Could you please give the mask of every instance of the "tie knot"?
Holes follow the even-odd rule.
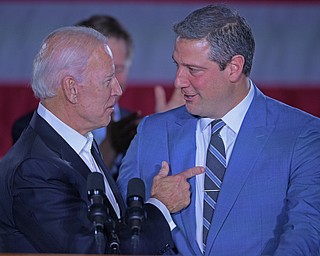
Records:
[[[219,132],[225,125],[224,121],[220,119],[218,119],[211,122],[211,134],[213,134]]]

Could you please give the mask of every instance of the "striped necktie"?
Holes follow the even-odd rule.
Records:
[[[203,247],[205,252],[205,247],[207,238],[211,223],[211,221],[218,198],[219,193],[226,167],[225,148],[222,140],[219,133],[222,128],[225,124],[221,119],[217,119],[211,123],[211,138],[209,146],[208,145],[206,164],[206,169],[204,185],[204,197],[203,220]]]

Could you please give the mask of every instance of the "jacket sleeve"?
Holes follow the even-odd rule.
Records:
[[[314,120],[306,123],[296,140],[291,162],[291,171],[289,179],[289,183],[286,200],[286,210],[287,222],[282,228],[282,232],[277,244],[272,244],[266,247],[265,254],[271,254],[276,256],[281,255],[319,255],[320,220],[320,130],[319,120]]]
[[[132,238],[132,234],[128,226],[124,225],[122,229],[118,232],[120,241],[120,254],[159,255],[164,254],[168,255],[175,254],[174,247],[174,243],[171,236],[171,232],[169,226],[166,221],[161,212],[158,208],[151,204],[146,203],[144,206],[146,214],[146,218],[144,222],[142,222],[141,229],[136,247],[135,249],[130,238]]]
[[[94,232],[92,223],[87,219],[87,203],[82,191],[86,186],[85,179],[79,175],[66,163],[60,161],[55,164],[39,159],[27,159],[17,169],[15,173],[13,182],[14,186],[13,191],[13,217],[17,228],[38,252],[53,253],[97,253],[94,238]],[[69,178],[68,173],[71,175]]]

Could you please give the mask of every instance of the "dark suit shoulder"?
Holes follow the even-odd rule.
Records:
[[[13,144],[18,140],[24,130],[25,130],[29,123],[33,115],[34,111],[32,111],[28,113],[17,119],[14,123],[11,130],[11,133]]]

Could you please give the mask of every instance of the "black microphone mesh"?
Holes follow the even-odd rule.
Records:
[[[145,198],[145,185],[143,181],[141,179],[137,178],[132,178],[128,183],[127,194],[127,198],[129,198],[133,196],[137,196],[142,198],[144,202]]]
[[[88,191],[93,190],[100,190],[104,192],[105,192],[105,188],[103,176],[102,174],[97,172],[92,172],[94,173],[90,173],[87,178],[87,189]]]

